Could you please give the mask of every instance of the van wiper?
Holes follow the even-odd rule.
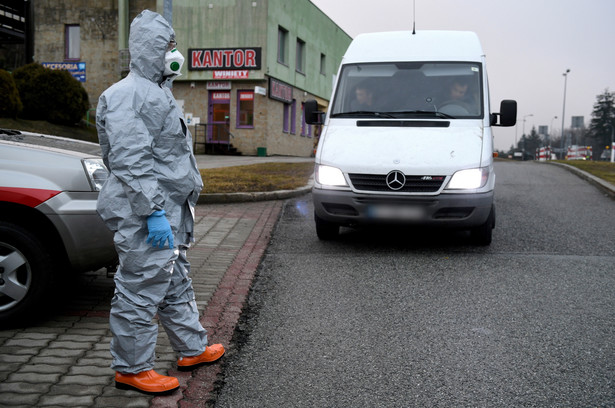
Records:
[[[406,111],[398,111],[388,112],[389,114],[394,115],[407,115],[411,114],[426,115],[434,116],[439,118],[454,119],[455,119],[455,117],[445,113],[436,111],[426,110],[410,110]],[[400,117],[398,116],[393,116],[396,117]]]
[[[349,112],[344,112],[331,114],[331,117],[368,117],[372,116],[374,117],[397,118],[390,112],[386,112],[364,111],[351,111]]]

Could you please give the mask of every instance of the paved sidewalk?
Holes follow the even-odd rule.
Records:
[[[185,373],[174,370],[176,357],[171,349],[165,332],[160,327],[157,351],[156,370],[165,374],[178,375],[182,389],[169,396],[152,397],[133,391],[115,390],[109,355],[110,332],[108,325],[109,304],[113,290],[113,283],[103,270],[84,275],[79,285],[80,291],[64,311],[30,327],[0,331],[0,407],[203,407],[209,398],[221,366],[216,364]],[[237,322],[251,286],[252,279],[267,245],[283,204],[281,200],[199,205],[196,209],[196,243],[189,252],[192,269],[192,277],[203,324],[207,328],[210,343],[219,342],[229,346]]]

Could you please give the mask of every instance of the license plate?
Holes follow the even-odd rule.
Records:
[[[425,211],[423,207],[415,206],[404,206],[382,205],[376,205],[368,207],[368,215],[370,218],[387,220],[418,220],[423,218],[425,214]]]

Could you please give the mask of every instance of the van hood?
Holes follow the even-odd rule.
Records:
[[[475,121],[463,126],[455,125],[446,128],[418,127],[358,127],[355,120],[336,120],[335,126],[326,126],[326,135],[318,153],[317,162],[339,168],[345,173],[378,174],[387,174],[393,170],[399,170],[408,175],[431,175],[448,176],[461,169],[480,167],[484,128]]]

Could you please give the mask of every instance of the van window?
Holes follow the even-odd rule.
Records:
[[[482,67],[480,63],[456,62],[393,62],[389,63],[349,64],[342,67],[330,117],[349,117],[412,118],[429,116],[439,118],[475,119],[483,117]]]

